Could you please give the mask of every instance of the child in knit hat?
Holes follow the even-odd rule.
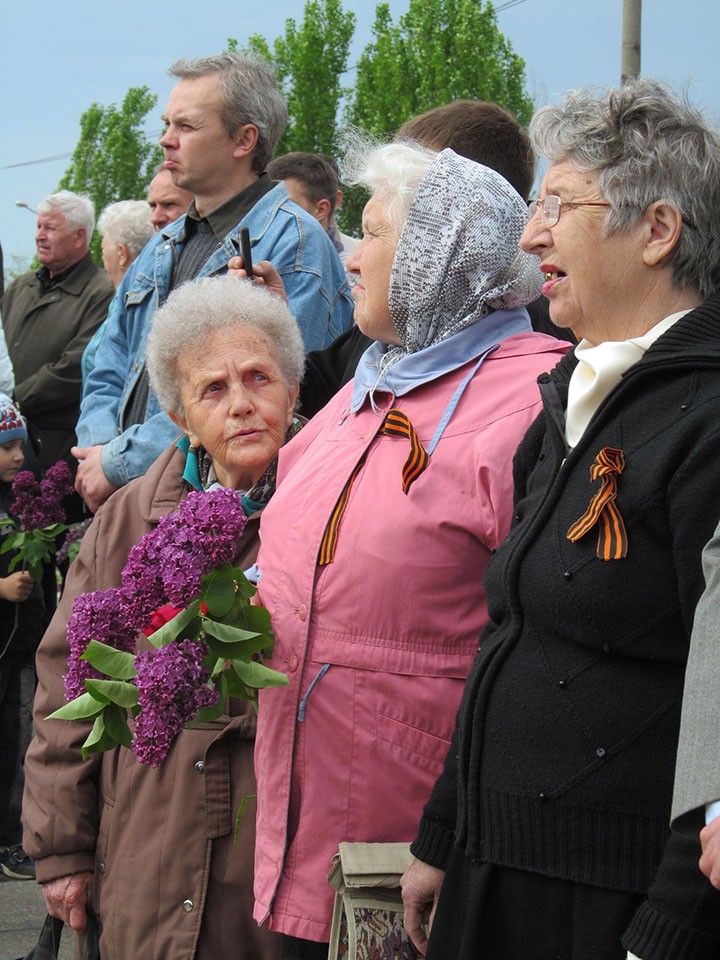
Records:
[[[44,607],[40,588],[25,571],[8,571],[13,553],[0,554],[0,870],[5,876],[15,879],[34,879],[34,865],[21,848],[21,801],[24,782],[23,771],[24,756],[32,734],[32,704],[36,682],[34,666],[35,651],[42,636]],[[12,482],[24,463],[24,445],[28,437],[25,421],[8,397],[0,393],[0,524],[11,515]],[[4,539],[0,533],[0,546]]]

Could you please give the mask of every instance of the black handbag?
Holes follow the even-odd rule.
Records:
[[[63,921],[47,914],[37,942],[26,955],[18,960],[57,960],[57,954],[59,949],[62,930],[64,925]],[[100,960],[98,924],[94,916],[88,910],[87,919],[87,927],[85,935],[85,943],[84,960]]]

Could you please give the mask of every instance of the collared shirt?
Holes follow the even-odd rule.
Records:
[[[47,266],[44,266],[36,272],[36,276],[41,286],[43,293],[57,286],[70,276],[79,266],[82,263],[90,257],[89,253],[78,261],[63,271],[52,276]]]
[[[257,202],[263,196],[273,188],[274,184],[267,173],[263,173],[257,180],[203,218],[197,211],[195,200],[192,201],[187,213],[186,231],[189,238],[193,229],[191,222],[197,222],[204,219],[209,223],[218,242],[222,242],[227,234],[231,232]]]
[[[274,185],[268,174],[263,174],[257,180],[220,206],[205,216],[199,216],[194,199],[187,213],[185,224],[185,243],[176,264],[170,289],[197,278],[202,267],[214,251],[223,244],[224,239],[243,219],[255,205]]]

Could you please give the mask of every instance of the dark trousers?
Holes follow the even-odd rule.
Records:
[[[282,945],[281,960],[327,960],[329,944],[310,941],[288,936],[283,934],[282,937]]]
[[[0,661],[0,846],[12,846],[20,843],[22,838],[21,809],[24,780],[24,756],[32,736],[32,707],[35,688],[34,654],[12,655],[9,649]]]

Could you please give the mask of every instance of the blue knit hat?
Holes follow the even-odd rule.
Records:
[[[19,439],[27,441],[27,433],[26,424],[24,419],[8,397],[4,394],[0,393],[0,444],[7,443]]]

